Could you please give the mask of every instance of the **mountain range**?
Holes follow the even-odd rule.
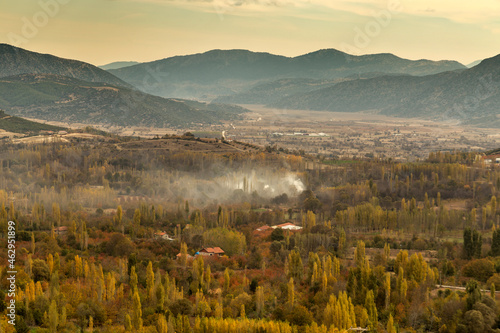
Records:
[[[421,75],[435,74],[440,72],[467,68],[461,64],[455,61],[406,60],[391,54],[379,54],[355,56],[333,49],[325,49],[295,57],[288,57],[264,53],[253,52],[246,50],[214,50],[203,53],[184,56],[178,56],[111,70],[109,72],[147,93],[165,97],[178,97],[200,99],[211,99],[226,95],[231,95],[244,92],[256,85],[281,79],[302,78],[321,80],[333,80],[359,74],[375,73]]]
[[[249,110],[229,104],[262,104],[273,108],[348,112],[371,111],[394,116],[457,120],[464,124],[500,127],[499,113],[500,107],[500,55],[483,61],[469,69],[456,61],[406,60],[390,54],[354,56],[332,49],[321,50],[296,57],[289,57],[243,50],[214,50],[200,54],[173,57],[147,63],[120,62],[109,64],[108,71],[82,62],[29,51],[5,44],[0,44],[0,107],[13,115],[70,122],[101,123],[123,126],[183,127],[195,123],[211,124],[236,119]]]
[[[420,117],[444,120],[457,120],[464,124],[500,127],[500,54],[498,56],[484,60],[478,65],[470,69],[450,71],[426,76],[388,75],[371,78],[351,80],[338,83],[329,87],[285,97],[269,106],[284,109],[315,110],[345,112],[368,111],[377,111],[387,115],[407,117]]]
[[[146,126],[167,127],[188,126],[194,123],[219,123],[223,120],[231,120],[248,111],[242,107],[212,103],[203,103],[178,99],[167,99],[142,92],[110,73],[93,65],[74,60],[60,58],[52,55],[33,52],[5,44],[0,44],[0,107],[14,115],[46,120],[54,120],[67,122],[96,123],[123,126]]]
[[[4,77],[22,74],[54,74],[78,79],[91,82],[101,82],[124,87],[132,88],[132,86],[108,72],[88,63],[74,60],[61,58],[48,54],[44,54],[33,52],[6,44],[0,44],[0,77]]]
[[[247,111],[241,107],[162,98],[127,88],[101,83],[90,82],[64,76],[51,74],[23,74],[14,76],[0,78],[0,108],[7,110],[12,114],[38,119],[58,121],[70,123],[95,123],[122,126],[140,126],[171,127],[186,126],[192,123],[219,123],[220,119],[236,119],[238,115]]]

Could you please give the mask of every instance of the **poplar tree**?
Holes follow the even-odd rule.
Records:
[[[57,332],[57,328],[59,320],[59,317],[57,309],[57,305],[55,300],[52,300],[52,301],[49,307],[49,315],[48,313],[49,319],[49,331],[52,333],[53,333]]]
[[[140,331],[141,330],[143,325],[142,316],[142,311],[140,298],[137,289],[135,289],[133,296],[133,309],[132,324],[136,331]]]
[[[293,308],[295,295],[294,290],[294,281],[292,276],[289,281],[287,287],[287,291],[288,295],[287,300],[288,298],[288,303],[290,306],[291,308],[292,306]]]
[[[138,279],[135,269],[135,266],[132,266],[130,274],[129,282],[130,288],[131,286],[131,290],[133,293],[136,289],[137,291]]]
[[[151,261],[150,260],[147,267],[146,276],[146,289],[147,293],[148,301],[152,302],[154,295],[154,279],[155,279]]]
[[[367,309],[369,321],[369,325],[371,329],[371,330],[375,330],[377,326],[378,322],[378,316],[377,309],[375,304],[373,290],[369,290],[367,293],[365,303],[365,308]]]

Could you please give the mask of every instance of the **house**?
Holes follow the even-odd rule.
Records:
[[[266,225],[263,226],[258,228],[255,230],[260,232],[265,231],[271,228],[272,227],[270,227]]]
[[[295,224],[288,222],[283,224],[277,225],[272,227],[273,229],[280,228],[286,230],[300,230],[303,228],[299,226],[296,226]]]
[[[176,255],[176,259],[180,259],[180,258],[182,255],[183,254],[179,253]],[[190,260],[188,259],[193,259],[194,257],[189,254],[187,254],[187,259]]]
[[[157,239],[161,239],[170,241],[174,241],[175,239],[170,237],[166,232],[159,232],[155,233],[155,235],[156,240]]]
[[[54,232],[55,234],[60,236],[65,235],[68,231],[68,227],[66,226],[62,226],[60,227],[54,228]]]
[[[214,248],[209,247],[208,248],[204,248],[198,252],[197,253],[197,254],[205,256],[220,256],[224,255],[225,252],[219,247],[212,247]]]

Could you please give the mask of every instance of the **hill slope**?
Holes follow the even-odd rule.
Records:
[[[230,95],[248,90],[254,85],[286,78],[306,78],[318,80],[332,80],[362,73],[390,73],[420,75],[425,75],[464,68],[466,67],[454,61],[437,61],[422,60],[414,61],[400,58],[390,54],[381,54],[358,56],[354,56],[332,49],[318,51],[292,58],[265,53],[258,53],[245,50],[213,50],[205,53],[173,57],[109,71],[125,81],[146,92],[165,97],[206,98],[212,99],[219,96]]]
[[[31,121],[18,117],[8,115],[2,110],[0,110],[0,129],[10,132],[28,134],[34,134],[38,133],[42,131],[57,131],[64,130],[65,128]]]
[[[49,54],[44,54],[33,52],[6,44],[0,44],[0,77],[4,77],[22,74],[52,74],[70,77],[91,82],[101,82],[124,87],[132,88],[132,86],[108,72],[90,64],[74,60],[60,58]]]
[[[454,71],[419,77],[415,76],[387,76],[355,80],[339,83],[334,86],[284,98],[280,101],[272,104],[272,107],[309,110],[318,110],[347,112],[373,110],[379,111],[383,114],[412,117],[423,117],[450,120],[457,120],[467,124],[500,127],[500,55],[489,59],[484,60],[478,65],[470,69],[459,71]]]
[[[66,122],[95,123],[123,126],[144,126],[167,127],[184,126],[194,123],[218,123],[222,120],[234,119],[248,110],[235,106],[199,103],[193,102],[189,105],[181,100],[166,99],[146,94],[135,90],[99,83],[88,82],[58,75],[40,74],[24,74],[0,79],[0,107],[12,114],[40,119]]]

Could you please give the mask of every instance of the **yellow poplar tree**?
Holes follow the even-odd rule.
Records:
[[[148,301],[152,301],[154,296],[154,274],[151,261],[150,260],[147,267],[146,276],[146,281],[147,293]]]
[[[142,316],[142,311],[140,299],[137,289],[135,289],[133,296],[133,313],[132,320],[133,326],[137,332],[141,330],[143,325]]]

